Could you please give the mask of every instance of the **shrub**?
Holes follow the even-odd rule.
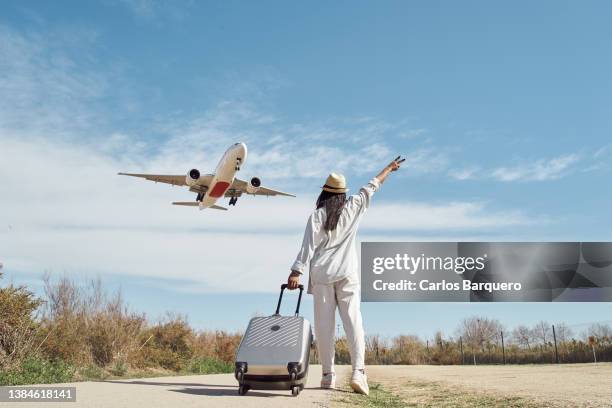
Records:
[[[10,285],[6,287],[0,287],[0,370],[10,370],[19,366],[27,356],[35,351],[38,346],[37,340],[35,335],[37,328],[37,324],[34,319],[34,314],[42,302],[23,286],[17,286]],[[2,275],[0,271],[0,279]]]
[[[195,374],[210,374],[225,373],[229,373],[233,372],[234,368],[234,364],[226,361],[221,360],[217,358],[209,357],[198,357],[200,358],[195,358],[190,361],[188,372]]]
[[[125,361],[130,352],[136,348],[138,337],[145,324],[145,316],[129,312],[119,291],[110,296],[102,289],[100,281],[92,281],[88,288],[82,289],[66,278],[61,279],[56,283],[52,283],[47,276],[45,282],[45,290],[48,300],[42,325],[42,333],[47,339],[43,346],[45,353],[53,358],[58,358],[80,366],[95,364],[103,368],[117,361]]]
[[[75,371],[74,367],[60,360],[49,361],[39,357],[27,357],[21,363],[19,367],[4,371],[0,371],[0,385],[16,385],[62,383],[72,381]]]
[[[80,368],[78,372],[78,376],[79,380],[85,380],[83,381],[92,380],[105,380],[108,376],[107,372],[102,368],[95,364],[91,364],[84,367]]]
[[[241,333],[230,333],[223,331],[204,331],[199,333],[195,339],[194,348],[194,355],[200,357],[214,357],[227,362],[233,362],[235,358],[237,349],[242,337]]]
[[[160,367],[176,371],[184,370],[193,355],[193,346],[195,335],[192,329],[189,325],[184,317],[168,315],[165,320],[145,330],[141,333],[139,341],[142,345],[131,357],[138,367]]]
[[[110,371],[112,375],[121,377],[122,376],[126,375],[128,371],[128,367],[126,363],[123,361],[116,361]]]

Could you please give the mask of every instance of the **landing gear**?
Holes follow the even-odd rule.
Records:
[[[201,201],[202,201],[204,194],[205,193],[198,193],[196,199],[196,201],[200,202]]]
[[[246,394],[250,388],[249,386],[245,385],[240,385],[238,391],[239,395],[244,396],[242,395],[246,395]]]
[[[236,161],[235,170],[238,171],[240,170],[242,162],[242,158],[238,157],[237,159],[236,157]]]
[[[298,396],[301,390],[301,387],[297,385],[295,385],[291,387],[291,391],[293,396]]]
[[[238,198],[239,197],[231,197],[229,203],[229,205],[234,206],[236,205]]]

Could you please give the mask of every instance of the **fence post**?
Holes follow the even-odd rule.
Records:
[[[462,340],[462,338],[461,335],[459,340],[460,342],[460,349],[462,361],[462,365],[466,364],[465,363],[463,347]]]
[[[504,330],[500,331],[501,335],[502,351],[502,360],[504,365],[506,364],[505,349],[503,333],[503,331]]]
[[[555,350],[555,358],[556,364],[559,364],[559,362],[558,348],[557,344],[556,333],[554,324],[553,323],[552,328],[553,335]]]

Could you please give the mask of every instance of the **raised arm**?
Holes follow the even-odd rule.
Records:
[[[370,205],[370,201],[374,193],[379,189],[381,185],[386,179],[390,173],[399,170],[401,163],[406,161],[399,156],[381,170],[379,174],[362,187],[357,195],[353,196],[351,204],[353,211],[353,215],[358,216],[362,215]]]
[[[405,158],[403,159],[402,160],[401,156],[397,156],[394,160],[385,167],[376,177],[376,178],[382,185],[386,179],[391,172],[397,171],[400,167],[401,163],[405,162]]]

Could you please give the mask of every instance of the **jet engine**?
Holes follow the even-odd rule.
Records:
[[[196,184],[200,177],[200,173],[199,170],[195,169],[191,169],[188,173],[186,177],[186,183],[188,186],[192,186]]]
[[[261,185],[261,181],[258,177],[255,177],[251,178],[247,185],[247,193],[250,194],[255,194],[259,189]]]

